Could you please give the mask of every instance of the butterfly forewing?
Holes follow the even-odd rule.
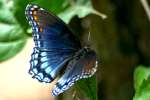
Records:
[[[32,27],[33,32],[33,36],[35,43],[36,46],[41,48],[47,49],[45,48],[52,49],[70,49],[77,50],[81,48],[79,40],[73,35],[71,30],[69,29],[65,23],[55,16],[42,8],[36,5],[33,5],[29,4],[26,9],[26,15],[29,22]]]
[[[29,72],[31,75],[32,73],[33,78],[37,78],[39,81],[44,82],[50,82],[55,78],[59,71],[65,64],[74,54],[77,51],[81,48],[80,43],[77,38],[73,35],[69,28],[67,27],[65,23],[55,16],[50,13],[46,10],[38,6],[33,4],[28,4],[30,5],[27,5],[25,13],[30,25],[32,26],[33,36],[34,41],[35,43],[35,47],[34,47],[30,62],[31,66]]]

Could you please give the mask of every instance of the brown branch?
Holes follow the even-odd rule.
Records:
[[[148,1],[146,0],[140,0],[142,5],[143,5],[145,11],[148,17],[148,18],[150,22],[150,8],[148,4]]]

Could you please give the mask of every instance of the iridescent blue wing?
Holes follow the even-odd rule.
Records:
[[[34,43],[35,41],[35,46],[33,52],[31,56],[31,62],[30,60],[31,66],[29,72],[29,73],[33,75],[33,78],[37,78],[39,81],[44,82],[50,82],[55,78],[59,71],[69,60],[74,54],[77,51],[81,48],[79,40],[73,35],[71,30],[68,28],[66,24],[57,17],[53,15],[47,11],[37,5],[29,4],[26,8],[26,9],[25,13],[30,25],[32,26],[33,35]]]
[[[35,42],[35,46],[41,49],[68,49],[75,50],[75,51],[80,49],[81,48],[79,40],[73,35],[71,30],[69,29],[65,23],[56,16],[52,15],[52,14],[36,5],[30,4],[26,7],[26,15],[30,25],[32,26],[33,32],[33,37]]]
[[[52,95],[56,96],[68,89],[77,81],[80,79],[85,78],[91,77],[96,71],[97,63],[96,59],[96,55],[95,52],[89,49],[84,49],[86,48],[82,49],[80,49],[82,50],[77,53],[79,54],[76,54],[72,60],[73,61],[70,61],[64,74],[57,82],[53,90],[52,91]]]
[[[66,51],[60,50],[54,50],[50,51],[49,49],[49,51],[37,49],[36,46],[33,50],[33,52],[31,56],[30,65],[29,73],[33,76],[32,77],[37,79],[41,82],[44,82],[49,83],[54,80],[54,79],[61,69],[69,60],[72,56],[72,52],[65,50]]]

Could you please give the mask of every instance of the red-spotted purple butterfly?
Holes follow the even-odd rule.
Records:
[[[96,56],[95,52],[88,47],[85,47],[81,48],[81,45],[79,41],[65,23],[57,17],[51,13],[50,13],[46,10],[34,4],[31,4],[27,5],[25,13],[30,25],[32,26],[33,40],[34,38],[35,46],[33,52],[31,56],[29,73],[31,74],[33,78],[35,78],[41,82],[44,82],[49,83],[53,81],[60,72],[60,70],[65,69],[64,73],[56,83],[56,84],[52,91],[52,95],[56,96],[61,93],[68,89],[79,79],[91,77],[96,71],[97,63]]]

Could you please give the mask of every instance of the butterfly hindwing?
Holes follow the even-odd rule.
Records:
[[[80,50],[73,58],[69,63],[66,70],[64,74],[57,82],[54,89],[53,89],[52,93],[55,97],[56,96],[68,89],[77,81],[80,79],[85,78],[91,77],[96,71],[97,63],[96,59],[96,55],[94,51],[93,51],[88,48],[84,48]]]
[[[70,57],[72,57],[76,51],[77,51],[81,48],[80,43],[77,39],[72,33],[72,31],[68,28],[66,24],[57,17],[53,15],[46,10],[38,6],[33,4],[28,4],[30,5],[27,5],[25,13],[30,25],[32,26],[32,33],[35,44],[35,46],[32,53],[30,62],[31,66],[29,72],[32,76],[42,82],[51,82],[56,76],[63,66],[69,61]]]

